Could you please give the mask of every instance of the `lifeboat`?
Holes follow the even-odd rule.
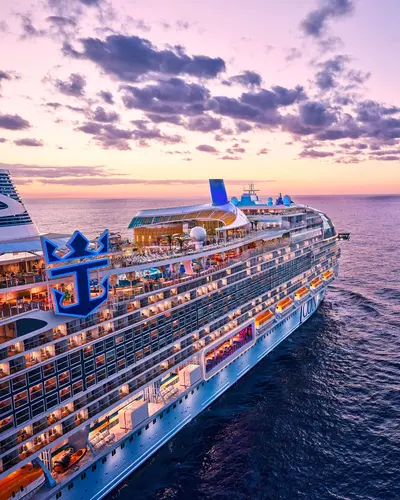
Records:
[[[73,448],[68,448],[59,459],[54,462],[54,466],[53,468],[55,472],[59,473],[63,473],[65,472],[74,465],[81,460],[86,453],[86,448],[81,448],[75,452]]]
[[[274,313],[269,310],[266,311],[256,316],[255,320],[255,324],[257,328],[259,328],[269,322],[274,318]]]
[[[40,466],[35,466],[31,464],[27,464],[16,471],[12,472],[0,481],[0,500],[8,500],[12,498],[22,499],[24,496],[31,495],[44,484],[45,480],[44,473]]]
[[[313,279],[310,284],[311,289],[315,290],[316,289],[322,284],[322,282],[321,278],[317,277]]]
[[[326,281],[333,277],[333,272],[329,270],[329,271],[324,272],[322,275],[322,279]]]
[[[295,292],[295,299],[300,300],[306,296],[308,293],[309,295],[309,290],[307,287],[303,286]]]
[[[277,304],[276,308],[277,312],[281,313],[286,310],[293,305],[293,300],[289,297],[287,297],[285,298],[279,302]]]

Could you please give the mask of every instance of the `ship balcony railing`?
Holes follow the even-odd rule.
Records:
[[[3,415],[12,410],[12,407],[11,402],[6,400],[0,403],[0,415]]]
[[[19,315],[30,311],[39,309],[40,310],[47,311],[51,309],[49,303],[45,301],[30,301],[22,300],[24,301],[2,302],[0,299],[0,318],[3,319]]]
[[[25,449],[25,446],[24,449],[21,451],[20,452],[18,456],[19,461],[21,461],[27,458],[35,452],[31,449]]]
[[[13,423],[11,420],[10,422],[6,422],[3,420],[4,421],[0,421],[0,433],[2,433],[9,429],[14,427]]]
[[[53,334],[53,339],[55,340],[59,340],[66,337],[67,335],[66,331],[65,333],[60,330],[56,330]]]
[[[2,461],[3,468],[3,472],[7,471],[9,469],[14,466],[18,464],[20,460],[19,456],[15,456],[15,457],[10,458]]]
[[[37,273],[39,272],[25,272],[23,273],[19,273],[7,276],[0,277],[0,289],[9,288],[20,286],[28,284],[43,283],[47,280],[43,272]]]
[[[78,424],[77,425],[75,421],[74,422],[66,424],[66,425],[63,424],[62,426],[63,434],[65,434],[71,430],[73,430]],[[83,418],[82,421],[83,423]]]
[[[23,352],[23,348],[15,344],[8,347],[8,357],[11,357],[22,353]]]

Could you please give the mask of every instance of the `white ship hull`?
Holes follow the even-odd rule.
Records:
[[[67,500],[100,500],[110,493],[125,479],[166,443],[188,423],[205,409],[310,317],[320,305],[325,293],[325,287],[321,287],[319,291],[290,310],[279,321],[265,327],[256,342],[208,381],[200,381],[183,393],[160,412],[153,415],[114,446],[113,451],[99,453],[94,460],[70,476],[67,482],[48,491],[42,491],[37,498],[48,500],[56,500],[60,498]],[[138,435],[139,427],[143,431]],[[148,429],[144,428],[149,423]]]

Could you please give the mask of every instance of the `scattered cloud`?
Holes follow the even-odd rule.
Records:
[[[140,121],[136,123],[137,129],[127,129],[119,128],[110,123],[87,122],[77,128],[77,130],[93,136],[94,141],[104,149],[131,150],[130,141],[138,141],[140,146],[148,147],[148,141],[156,141],[165,144],[177,144],[183,142],[183,138],[178,135],[169,135],[162,132],[159,128],[155,127],[149,128],[147,122]]]
[[[72,18],[61,16],[50,16],[46,18],[46,21],[50,23],[59,27],[71,26],[75,27],[78,23]]]
[[[192,115],[198,115],[204,112],[206,108],[206,104],[210,96],[210,92],[207,88],[200,84],[194,83],[187,83],[180,78],[172,78],[165,80],[161,80],[154,84],[148,85],[144,87],[130,86],[124,86],[125,93],[122,98],[125,107],[129,109],[136,109],[160,115],[163,114],[172,115],[177,114],[189,116]]]
[[[226,155],[223,156],[218,159],[223,160],[230,160],[235,161],[243,159],[238,156]],[[247,180],[246,182],[248,182]]]
[[[20,178],[28,177],[34,179],[58,179],[72,177],[72,178],[83,177],[104,177],[112,175],[122,175],[110,171],[103,166],[55,166],[35,165],[13,164],[8,164],[0,163],[0,168],[9,169],[12,173],[13,177]]]
[[[69,79],[65,81],[58,79],[54,82],[54,86],[58,89],[58,91],[65,95],[73,97],[80,97],[84,96],[86,84],[86,80],[84,76],[78,73],[72,73],[69,78]]]
[[[325,34],[327,27],[329,21],[345,17],[351,14],[354,9],[354,4],[352,0],[321,0],[318,8],[310,12],[301,23],[301,28],[305,35],[317,38],[321,37]]]
[[[233,76],[228,79],[223,81],[222,83],[227,86],[239,85],[250,88],[256,87],[260,87],[262,83],[262,78],[260,74],[256,72],[247,70],[240,74]]]
[[[151,26],[142,19],[135,19],[130,16],[128,16],[128,19],[129,25],[133,26],[135,29],[144,32],[150,32],[151,30]]]
[[[60,103],[56,102],[48,102],[44,105],[47,107],[54,109],[58,109],[63,107],[64,106]]]
[[[312,149],[305,149],[300,153],[300,157],[305,158],[323,158],[327,157],[334,156],[334,153],[332,152],[319,151]]]
[[[258,151],[257,155],[265,155],[269,153],[269,150],[266,148],[262,148],[262,149]]]
[[[344,55],[338,55],[333,58],[318,64],[321,69],[317,72],[316,77],[316,85],[322,90],[328,90],[334,88],[337,84],[336,77],[340,75],[344,72],[345,68],[345,64],[349,61],[349,57]]]
[[[0,112],[0,128],[11,130],[25,130],[30,128],[30,123],[19,115],[1,114]]]
[[[218,150],[214,147],[210,145],[203,144],[198,146],[197,145],[196,149],[201,152],[211,153],[213,154],[218,153]]]
[[[7,72],[0,70],[0,83],[3,80],[11,80],[12,78],[11,74],[8,72]]]
[[[104,91],[100,91],[98,95],[102,98],[104,102],[111,105],[114,104],[114,99],[112,93],[109,91],[102,90]]]
[[[294,47],[293,47],[289,49],[285,57],[286,62],[292,62],[297,59],[299,59],[302,57],[302,53],[298,48]]]
[[[104,41],[98,38],[81,38],[83,48],[82,52],[77,51],[69,43],[65,43],[63,47],[64,54],[73,58],[90,60],[100,67],[105,73],[115,76],[126,82],[137,82],[139,78],[147,74],[156,73],[167,75],[185,75],[204,78],[214,78],[220,73],[225,71],[225,62],[221,57],[213,58],[201,55],[191,56],[187,55],[183,47],[176,47],[168,49],[157,49],[149,40],[135,36],[130,36],[118,34],[108,36]]]
[[[36,28],[33,23],[32,14],[29,12],[23,13],[18,14],[21,21],[21,25],[22,29],[21,39],[25,40],[28,39],[44,37],[47,33],[46,30]]]
[[[103,107],[99,106],[98,106],[95,111],[94,110],[93,117],[94,121],[106,123],[110,123],[115,122],[119,120],[119,114],[114,111],[106,111]]]
[[[20,139],[14,140],[14,144],[18,146],[33,147],[43,147],[44,145],[43,141],[32,138],[24,138]]]
[[[187,129],[191,131],[208,132],[214,131],[220,129],[222,125],[220,118],[213,117],[209,115],[198,115],[200,116],[189,117],[187,125]]]

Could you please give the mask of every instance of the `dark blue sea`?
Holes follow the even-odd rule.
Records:
[[[298,500],[400,500],[400,196],[335,196],[331,197],[299,197],[295,199],[326,211],[340,231],[351,231],[351,240],[342,244],[340,278],[330,288],[323,303],[315,315],[183,430],[109,497],[121,500]],[[70,231],[78,229],[96,234],[105,228],[123,231],[138,208],[171,205],[175,201],[161,200],[27,200],[27,206],[42,231]]]

